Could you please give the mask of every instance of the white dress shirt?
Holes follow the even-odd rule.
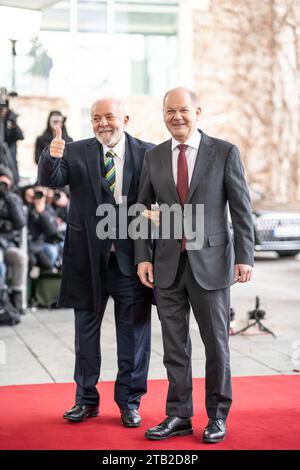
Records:
[[[122,136],[117,144],[113,147],[108,147],[104,144],[103,146],[104,159],[106,154],[110,150],[114,151],[116,155],[114,158],[115,172],[115,182],[114,197],[117,204],[122,204],[122,195],[123,175],[123,171],[125,159],[125,143],[126,141],[124,132]]]
[[[194,132],[184,144],[188,146],[185,153],[186,153],[188,168],[189,185],[190,185],[193,173],[198,151],[200,145],[201,139],[201,134],[197,128]],[[177,166],[179,151],[178,146],[181,143],[172,138],[172,164],[173,176],[176,187],[177,185]]]

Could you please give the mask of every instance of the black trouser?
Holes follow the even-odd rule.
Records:
[[[176,278],[173,284],[170,288],[163,289],[157,288],[156,293],[157,305],[161,322],[164,348],[164,364],[167,370],[169,385],[166,408],[166,414],[170,416],[189,417],[193,416],[191,357],[191,346],[189,332],[189,326],[190,304],[193,310],[205,348],[206,360],[206,408],[208,416],[212,418],[225,419],[228,414],[232,399],[231,386],[230,358],[228,341],[229,337],[230,309],[230,295],[229,288],[211,291],[203,289],[196,281],[192,273],[186,254],[182,253]]]
[[[115,400],[120,409],[134,409],[138,408],[141,396],[147,391],[147,378],[150,354],[151,314],[151,303],[150,290],[142,285],[136,275],[124,276],[120,270],[114,253],[111,253],[103,284],[102,295],[102,308],[99,316],[90,310],[75,309],[75,347],[76,357],[74,378],[77,384],[76,397],[76,404],[99,405],[99,394],[96,387],[99,378],[101,361],[100,336],[100,329],[107,302],[110,294],[114,300],[117,343],[118,372],[115,384]]]

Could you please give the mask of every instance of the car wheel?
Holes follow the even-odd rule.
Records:
[[[300,251],[296,250],[291,250],[289,251],[277,251],[277,253],[279,256],[280,257],[292,257],[297,256]]]

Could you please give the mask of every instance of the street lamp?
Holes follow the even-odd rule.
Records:
[[[11,85],[12,91],[16,91],[16,74],[15,69],[16,47],[17,40],[29,40],[37,37],[39,33],[41,21],[42,13],[41,11],[10,7],[0,6],[0,15],[1,21],[0,36],[10,40],[11,44],[12,67],[11,80]]]

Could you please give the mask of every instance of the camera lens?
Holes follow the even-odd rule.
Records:
[[[35,190],[34,197],[36,199],[40,199],[44,197],[44,195],[42,191],[37,190],[36,192]]]
[[[7,192],[8,188],[8,186],[6,182],[2,181],[0,183],[0,194],[5,194],[3,193]]]

